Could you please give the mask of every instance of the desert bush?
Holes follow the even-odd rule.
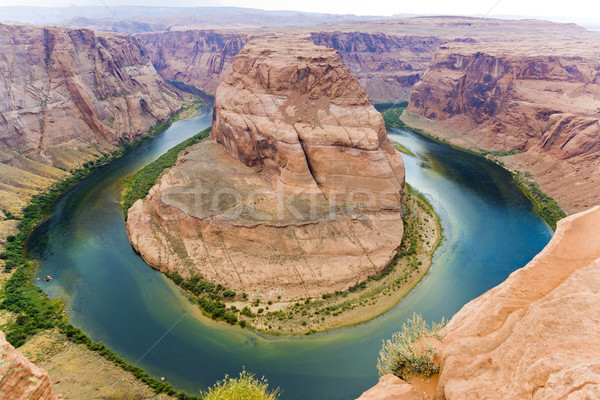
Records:
[[[400,332],[395,333],[390,340],[384,341],[380,353],[377,367],[380,375],[393,374],[408,382],[410,379],[411,375],[419,375],[430,376],[440,371],[434,359],[438,354],[437,349],[429,343],[427,339],[432,338],[442,339],[438,332],[445,324],[443,319],[439,324],[433,323],[431,327],[424,321],[420,315],[414,313],[412,318],[402,325]]]
[[[210,127],[180,143],[169,150],[162,155],[156,160],[146,166],[135,175],[129,184],[122,199],[122,206],[125,218],[127,218],[127,211],[137,200],[145,197],[166,168],[172,167],[177,161],[179,153],[185,149],[207,138],[210,133]],[[149,131],[149,136],[157,136]]]
[[[201,394],[204,400],[276,400],[279,398],[280,390],[276,389],[271,392],[268,388],[268,382],[264,377],[259,380],[253,375],[243,370],[238,378],[233,378],[227,377],[223,380],[218,382],[206,392]]]

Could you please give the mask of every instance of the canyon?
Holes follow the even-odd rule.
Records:
[[[600,201],[600,64],[598,35],[572,24],[451,17],[431,17],[290,27],[282,45],[281,28],[180,26],[155,25],[167,31],[142,33],[149,25],[128,25],[133,36],[71,28],[0,25],[0,212],[18,213],[32,195],[70,175],[69,171],[143,135],[154,124],[166,121],[192,97],[167,82],[216,95],[212,140],[187,149],[147,196],[130,209],[126,226],[133,246],[154,268],[188,277],[198,275],[262,300],[312,298],[343,289],[381,271],[389,263],[403,236],[401,205],[404,176],[403,161],[386,137],[384,122],[369,102],[411,100],[401,119],[407,124],[462,147],[489,153],[512,170],[523,171],[570,214],[589,209]],[[594,355],[600,353],[597,298],[600,239],[597,234],[600,210],[596,207],[561,221],[552,242],[538,256],[503,283],[468,304],[444,328],[439,383],[429,396],[441,399],[499,396],[503,398],[587,398],[600,396],[600,371]],[[1,339],[2,355],[22,366],[23,376],[12,371],[1,381],[32,397],[54,398],[48,377]],[[361,399],[424,398],[418,389],[389,375]],[[0,220],[3,236],[16,232],[16,220]]]
[[[600,279],[600,206],[562,219],[551,241],[529,264],[511,274],[507,280],[464,306],[440,332],[443,337],[440,350],[441,368],[434,390],[427,394],[391,375],[384,376],[378,385],[362,396],[359,400],[392,399],[459,399],[463,398],[542,399],[587,399],[600,397],[600,367],[597,356],[600,351],[599,295]]]
[[[383,270],[392,259],[401,243],[403,232],[401,202],[404,185],[403,159],[387,137],[382,117],[369,102],[367,96],[333,50],[297,38],[273,37],[249,42],[235,59],[231,74],[217,89],[210,142],[199,143],[183,153],[175,166],[162,177],[145,199],[137,201],[128,211],[127,228],[132,245],[151,266],[188,278],[194,275],[265,300],[291,300],[340,291]]]
[[[512,169],[525,171],[568,212],[581,211],[597,203],[600,195],[597,174],[599,167],[594,147],[596,142],[598,105],[597,57],[598,35],[573,24],[560,24],[534,20],[514,21],[457,17],[425,17],[404,19],[318,25],[318,30],[311,27],[287,28],[301,37],[337,50],[344,63],[357,78],[372,102],[411,100],[404,122],[465,147],[504,153],[520,153],[501,159]],[[202,29],[192,26],[171,26],[169,32],[136,34],[146,46],[158,71],[165,79],[182,82],[212,93],[230,70],[233,57],[250,37],[273,34],[282,28],[272,27],[259,31],[251,27]]]
[[[501,160],[513,169],[530,173],[543,190],[551,195],[569,212],[582,211],[600,202],[600,73],[599,42],[584,42],[568,44],[555,43],[537,44],[527,43],[509,44],[472,44],[452,43],[439,47],[421,81],[415,85],[404,122],[467,148],[491,150],[502,154]]]
[[[180,109],[188,95],[166,84],[157,73],[139,42],[130,36],[95,32],[85,29],[73,29],[11,25],[0,25],[0,71],[2,78],[0,84],[0,208],[18,214],[30,196],[68,175],[70,170],[141,136],[154,124],[167,121],[172,113]]]

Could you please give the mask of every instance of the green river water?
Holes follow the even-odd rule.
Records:
[[[413,312],[421,313],[427,320],[436,321],[450,317],[466,303],[504,280],[512,271],[525,265],[550,239],[552,231],[532,209],[532,205],[512,183],[510,174],[492,163],[400,129],[388,128],[389,136],[411,150],[418,158],[404,155],[407,182],[426,195],[442,219],[444,238],[428,274],[408,296],[389,312],[365,324],[308,336],[270,336],[248,329],[216,323],[201,316],[200,312],[172,282],[150,267],[134,252],[129,244],[118,199],[120,182],[176,144],[209,126],[211,122],[211,110],[206,106],[196,117],[176,122],[164,133],[145,142],[122,158],[98,169],[59,198],[51,209],[49,218],[34,231],[28,243],[29,254],[41,262],[36,276],[52,275],[53,281],[37,283],[53,298],[62,296],[68,299],[67,311],[71,322],[85,331],[93,340],[100,340],[125,359],[193,394],[223,378],[225,374],[236,375],[244,368],[269,380],[270,386],[283,388],[282,399],[317,400],[352,399],[377,382],[376,361],[382,340],[390,337]]]

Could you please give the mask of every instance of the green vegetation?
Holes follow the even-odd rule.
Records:
[[[222,301],[231,300],[237,295],[235,291],[228,289],[221,285],[202,280],[200,276],[195,275],[188,279],[183,279],[179,273],[173,273],[165,272],[166,276],[172,280],[175,284],[197,297],[195,300],[205,314],[215,320],[219,320],[224,321],[230,324],[234,324],[238,323],[238,318],[237,314],[238,310],[233,307],[231,310],[227,310],[227,305]],[[249,311],[246,306],[241,312],[243,314],[246,309]]]
[[[203,395],[204,400],[277,400],[280,394],[280,390],[276,389],[271,392],[268,388],[268,382],[264,377],[259,380],[254,377],[254,375],[243,370],[238,378],[231,378],[227,377],[222,381],[218,382]]]
[[[536,211],[555,231],[558,220],[566,217],[566,213],[562,210],[555,200],[541,191],[537,184],[528,180],[519,172],[513,174],[513,179],[517,187],[531,200],[534,205]]]
[[[45,193],[33,196],[27,206],[23,209],[21,218],[17,227],[18,233],[6,243],[4,252],[0,254],[0,258],[5,260],[4,273],[14,272],[4,286],[0,308],[11,311],[17,316],[15,321],[9,323],[3,328],[8,341],[16,347],[20,346],[30,337],[42,330],[54,326],[57,322],[62,321],[62,312],[63,306],[60,300],[51,301],[43,291],[30,281],[35,269],[35,264],[23,255],[26,239],[35,226],[42,218],[44,209],[51,204],[59,194],[63,192],[73,184],[86,176],[97,166],[105,164],[122,155],[125,150],[121,149],[110,155],[105,155],[91,165],[74,171],[70,177],[62,181],[56,183]]]
[[[401,102],[389,102],[377,103],[373,104],[373,105],[377,111],[382,112],[389,109],[394,108],[404,108],[408,107],[409,102],[407,101],[403,101]]]
[[[170,384],[157,379],[151,376],[144,370],[126,361],[115,354],[102,343],[94,342],[80,330],[67,323],[61,323],[57,325],[60,331],[73,343],[85,345],[89,350],[94,351],[98,353],[105,358],[126,371],[130,372],[138,379],[143,382],[151,388],[158,394],[165,393],[181,400],[199,400],[203,397],[189,395],[182,391],[176,391]]]
[[[388,125],[400,128],[405,128],[405,123],[399,119],[401,115],[406,108],[406,106],[402,107],[395,107],[387,109],[382,113],[383,118],[385,123]]]
[[[18,219],[17,216],[16,216],[9,211],[7,210],[2,210],[3,214],[4,214],[5,220],[14,220]]]
[[[124,213],[126,219],[127,217],[127,211],[137,200],[145,197],[166,168],[172,167],[176,163],[178,155],[181,151],[203,140],[209,136],[211,128],[210,127],[175,146],[162,155],[156,160],[146,166],[137,173],[129,183],[122,200],[122,206]]]
[[[94,342],[81,331],[68,323],[64,311],[64,299],[51,300],[41,289],[33,284],[32,277],[36,267],[35,263],[24,256],[24,250],[26,239],[36,225],[43,217],[43,210],[52,204],[58,196],[74,184],[88,175],[93,169],[108,163],[125,154],[147,137],[155,136],[168,128],[178,116],[174,116],[169,122],[154,125],[145,137],[126,144],[111,154],[104,154],[99,159],[85,163],[82,168],[70,171],[72,175],[64,180],[56,183],[44,193],[33,196],[23,211],[17,227],[18,233],[9,237],[4,250],[0,255],[0,259],[5,260],[4,273],[13,272],[0,293],[0,309],[12,312],[17,318],[2,327],[7,339],[16,348],[25,343],[30,337],[43,330],[57,327],[72,342],[85,345],[89,350],[97,352],[108,360],[132,374],[150,387],[157,393],[164,393],[182,400],[198,400],[202,398],[174,390],[171,385],[154,378],[140,368],[122,359],[101,343]],[[13,220],[18,218],[12,214],[4,213]],[[193,105],[184,108],[188,111]],[[200,103],[194,103],[196,107]]]
[[[321,298],[305,299],[278,310],[270,311],[266,309],[259,315],[254,314],[245,306],[240,315],[258,319],[254,321],[255,325],[262,326],[265,331],[271,334],[278,334],[282,327],[288,327],[287,333],[299,328],[304,334],[309,335],[316,332],[322,322],[330,327],[337,326],[333,321],[333,325],[328,321],[344,313],[359,309],[365,306],[371,306],[395,293],[404,293],[418,282],[415,275],[422,277],[424,272],[421,267],[441,243],[442,229],[438,217],[425,197],[407,184],[403,201],[403,213],[404,233],[402,242],[395,257],[381,272],[355,284],[345,290],[322,294]],[[428,236],[429,232],[423,229],[423,223],[436,222],[436,236]],[[257,307],[259,302],[255,302],[252,306]],[[274,324],[276,330],[272,331]]]
[[[526,196],[533,203],[535,211],[555,230],[557,222],[567,216],[554,199],[543,192],[537,184],[525,178],[521,172],[508,170],[512,175],[515,184]],[[391,117],[386,120],[386,110],[384,117],[386,124],[406,129],[439,143],[449,146],[457,150],[477,156],[483,157],[495,163],[504,169],[508,169],[504,163],[495,157],[509,156],[520,153],[518,151],[490,151],[479,149],[475,150],[462,147],[454,144],[442,138],[427,133],[422,130],[405,125],[401,120],[399,124],[388,122]]]
[[[416,158],[416,155],[411,151],[407,148],[401,144],[397,142],[394,142],[394,146],[396,149],[402,153]]]
[[[61,299],[51,300],[42,292],[42,290],[31,283],[31,276],[35,266],[33,262],[28,261],[17,268],[12,277],[9,279],[4,288],[4,294],[0,308],[13,312],[16,316],[15,320],[7,324],[3,329],[5,331],[7,340],[16,347],[18,347],[25,343],[28,338],[43,330],[51,328],[58,322],[62,321],[62,311],[64,308],[64,303]]]
[[[419,375],[430,376],[440,371],[439,367],[433,360],[439,355],[438,350],[429,342],[431,338],[441,339],[439,331],[445,324],[444,319],[438,324],[433,323],[430,328],[420,315],[414,313],[412,318],[402,325],[401,331],[394,334],[390,340],[384,341],[379,355],[378,366],[377,366],[380,376],[387,374],[393,374],[408,382],[413,375]]]

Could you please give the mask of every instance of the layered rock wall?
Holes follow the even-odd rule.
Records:
[[[443,128],[454,131],[458,141],[466,139],[476,147],[503,152],[521,153],[507,159],[508,165],[532,172],[544,189],[570,211],[578,211],[596,204],[600,198],[600,185],[598,179],[600,147],[600,61],[598,44],[589,42],[570,45],[555,43],[545,45],[519,44],[506,45],[494,44],[448,44],[439,48],[422,80],[414,87],[408,111],[435,121]]]
[[[174,30],[175,31],[140,34],[136,36],[147,50],[150,58],[159,73],[164,79],[183,82],[210,93],[214,94],[218,85],[229,75],[234,58],[249,39],[249,35],[232,33],[218,32],[207,30],[188,30],[184,31]]]
[[[145,133],[155,123],[167,120],[173,112],[181,108],[183,101],[182,94],[165,83],[157,73],[139,42],[130,36],[95,32],[84,29],[72,29],[11,25],[0,25],[0,160],[1,192],[6,191],[17,197],[27,196],[65,174],[59,169],[66,170],[80,166],[83,160],[90,160],[102,150],[110,150]],[[21,207],[7,205],[1,198],[3,208],[17,212]]]
[[[164,121],[182,105],[182,97],[159,77],[137,40],[128,36],[94,32],[83,29],[42,28],[26,26],[0,25],[0,68],[3,78],[0,84],[0,142],[4,147],[35,158],[42,158],[52,164],[62,162],[56,154],[59,148],[79,149],[98,144],[102,146],[120,144],[138,137],[157,121]]]
[[[211,137],[231,154],[247,165],[264,167],[267,174],[273,173],[273,184],[282,186],[284,193],[307,198],[316,195],[331,201],[357,201],[367,205],[399,210],[404,181],[404,172],[402,160],[388,139],[382,117],[369,102],[366,93],[362,91],[357,81],[342,64],[336,51],[301,40],[284,41],[283,45],[266,45],[267,41],[250,42],[236,58],[232,73],[217,89]]]
[[[301,34],[317,44],[338,50],[344,64],[358,80],[373,102],[408,99],[413,85],[420,79],[437,47],[448,40],[442,38],[423,36],[398,36],[379,33],[355,32],[314,32]],[[251,37],[262,35],[257,31],[247,30],[242,33],[234,33],[228,30],[221,31],[201,30],[174,30],[167,32],[140,34],[136,36],[146,47],[153,63],[163,78],[193,85],[210,93],[215,93],[217,86],[229,75],[234,57]]]
[[[420,79],[427,67],[436,49],[442,44],[448,42],[445,38],[426,36],[401,36],[372,32],[312,32],[309,37],[315,44],[333,48],[338,51],[344,63],[349,69],[351,73],[357,77],[362,87],[368,94],[372,101],[377,102],[408,100],[413,87]]]

